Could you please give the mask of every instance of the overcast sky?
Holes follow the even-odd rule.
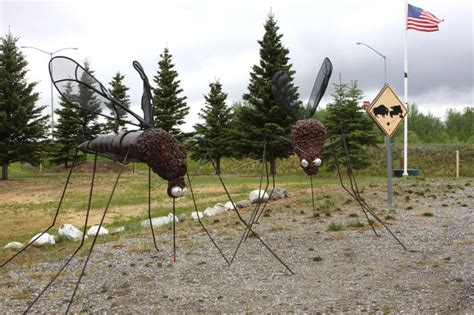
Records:
[[[32,46],[51,52],[67,47],[79,47],[78,51],[66,50],[57,54],[68,56],[82,63],[87,57],[98,79],[106,86],[117,71],[125,74],[125,84],[129,86],[132,102],[139,105],[141,93],[141,81],[131,65],[133,60],[140,60],[150,79],[157,73],[159,56],[165,47],[169,48],[191,112],[183,129],[188,132],[197,121],[197,114],[204,104],[203,95],[209,92],[209,83],[219,78],[228,97],[228,104],[239,101],[247,88],[251,67],[259,61],[259,47],[257,42],[264,34],[263,26],[271,9],[283,35],[282,42],[290,51],[290,58],[296,73],[295,79],[302,99],[307,101],[315,76],[325,56],[329,57],[334,65],[333,76],[328,90],[321,103],[322,108],[329,101],[333,83],[338,82],[340,73],[344,82],[356,80],[365,94],[364,100],[372,101],[384,84],[384,71],[383,58],[364,46],[357,46],[356,42],[366,43],[387,57],[387,79],[397,95],[403,100],[404,32],[404,0],[390,0],[272,1],[266,0],[210,1],[206,0],[194,1],[98,1],[75,0],[67,1],[18,1],[0,0],[1,36],[10,31],[19,38],[18,46]],[[440,26],[440,32],[426,33],[408,30],[408,44],[409,104],[415,102],[421,111],[443,118],[447,108],[461,109],[473,105],[473,41],[474,13],[472,0],[410,0],[410,4],[420,7],[445,20]],[[50,105],[50,82],[47,67],[49,56],[33,49],[22,49],[29,63],[28,79],[39,82],[37,88],[43,105]]]

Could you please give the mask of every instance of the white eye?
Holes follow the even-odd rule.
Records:
[[[302,167],[305,168],[309,166],[309,164],[307,160],[303,159],[302,159],[300,164],[301,164]]]
[[[315,166],[320,166],[322,162],[322,160],[318,158],[316,158],[313,162]]]
[[[171,189],[171,194],[175,197],[179,197],[183,196],[185,191],[183,191],[180,187],[176,186]]]

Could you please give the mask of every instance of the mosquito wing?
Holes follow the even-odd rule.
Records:
[[[112,97],[107,89],[93,76],[84,68],[75,61],[70,58],[62,56],[52,57],[49,63],[49,68],[51,79],[56,88],[64,100],[76,108],[100,115],[106,118],[127,123],[142,128],[152,127],[145,120],[120,103]],[[125,118],[118,112],[127,113]]]
[[[289,78],[286,72],[282,71],[277,71],[274,75],[272,79],[272,92],[276,101],[277,105],[293,118],[298,121],[300,117],[300,109],[298,104],[291,101],[290,97],[291,93],[290,92],[291,86]]]
[[[150,84],[143,68],[138,61],[133,61],[133,66],[139,74],[143,82],[143,92],[142,96],[141,105],[144,115],[144,119],[149,125],[154,126],[153,107],[153,103]]]
[[[326,57],[322,64],[317,77],[314,84],[308,104],[306,112],[307,118],[311,118],[314,114],[320,101],[324,94],[328,85],[332,73],[333,67],[331,61]]]

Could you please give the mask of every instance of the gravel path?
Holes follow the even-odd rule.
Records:
[[[291,209],[292,197],[275,202],[270,207],[271,211],[256,228],[264,240],[296,274],[292,275],[253,236],[243,244],[234,263],[229,268],[199,227],[179,225],[177,262],[173,264],[170,257],[172,242],[170,233],[159,234],[161,254],[157,258],[151,248],[152,237],[121,239],[98,245],[92,257],[72,308],[74,312],[145,313],[194,312],[238,313],[249,312],[350,312],[474,314],[474,188],[466,181],[454,182],[458,186],[432,181],[398,181],[395,212],[378,212],[382,218],[389,214],[395,217],[390,228],[407,245],[407,252],[379,225],[379,238],[368,228],[330,232],[326,230],[330,222],[346,223],[353,219],[348,214],[357,211],[361,222],[365,219],[354,203],[328,217],[313,218],[297,209]],[[0,274],[0,313],[20,313],[48,281],[53,271],[59,268],[63,262],[40,263],[34,270],[11,270]],[[72,264],[35,306],[33,311],[51,313],[64,312],[84,257],[73,260]],[[230,257],[243,229],[242,225],[236,224],[231,212],[219,217],[219,223],[208,222],[208,227],[226,255]],[[366,199],[378,209],[384,208],[370,192]],[[418,193],[422,187],[430,187],[429,193],[422,195]],[[289,211],[277,211],[277,204]],[[31,277],[32,272],[43,276]],[[406,195],[410,195],[410,201],[406,203]]]

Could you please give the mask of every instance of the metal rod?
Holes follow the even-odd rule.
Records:
[[[175,217],[176,219],[175,202],[176,198],[172,198],[173,208],[173,262],[176,263],[176,222]]]
[[[289,267],[289,266],[284,263],[279,257],[263,240],[257,233],[252,230],[252,229],[243,218],[237,208],[235,208],[235,211],[239,219],[253,234],[262,244],[286,269],[293,275],[294,273]],[[234,204],[233,200],[224,183],[222,178],[218,173],[218,177],[224,189],[229,200],[233,204]],[[216,167],[213,159],[211,159],[211,163],[216,171]]]
[[[155,248],[158,253],[159,251],[159,249],[156,242],[156,236],[155,238],[154,228],[152,223],[151,212],[151,169],[152,168],[148,167],[148,213],[149,221],[151,229],[154,245]]]
[[[194,206],[197,217],[200,224],[203,229],[213,244],[217,249],[226,262],[229,267],[230,265],[230,264],[228,260],[220,248],[214,240],[204,225],[199,215],[197,205],[194,194],[191,182],[191,179],[188,172],[186,174],[187,176],[189,187],[191,193]]]
[[[74,156],[73,163],[69,171],[63,191],[61,195],[59,203],[57,207],[55,215],[53,221],[49,227],[47,228],[35,238],[29,242],[29,243],[7,260],[1,264],[0,263],[0,268],[1,268],[7,264],[16,257],[24,251],[43,235],[49,231],[55,224],[65,195],[70,179],[74,166],[75,168],[78,153],[78,149],[77,148]]]
[[[32,302],[24,312],[25,315],[41,297],[47,290],[62,272],[70,262],[76,255],[83,245],[85,240],[86,234],[87,225],[89,216],[94,185],[95,179],[97,160],[97,154],[95,154],[94,159],[93,170],[91,182],[88,202],[88,206],[87,210],[84,224],[83,233],[80,244],[56,274],[45,287]]]
[[[78,279],[74,290],[67,307],[66,314],[69,312],[71,306],[83,276],[86,268],[88,264],[91,254],[97,240],[98,235],[103,224],[104,220],[109,208],[113,196],[120,178],[123,170],[123,167],[127,160],[128,154],[129,156],[130,148],[126,154],[122,163],[118,174],[112,190],[108,200],[107,204],[100,221],[99,226],[93,240],[85,262],[82,269]]]

